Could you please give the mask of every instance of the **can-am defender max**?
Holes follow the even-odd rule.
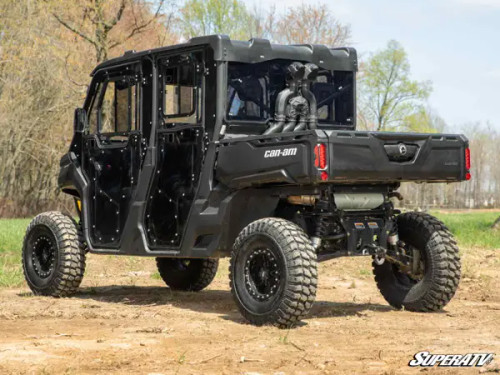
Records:
[[[147,256],[155,257],[160,275],[170,288],[198,292],[210,284],[217,271],[219,257],[230,256],[230,285],[234,299],[245,319],[255,324],[272,324],[286,328],[300,321],[314,303],[317,285],[317,262],[343,256],[371,256],[375,281],[384,298],[394,307],[417,311],[437,311],[447,304],[455,293],[460,279],[460,263],[457,245],[448,229],[436,218],[420,212],[399,213],[390,199],[403,199],[397,190],[402,181],[427,182],[455,182],[470,179],[470,158],[467,139],[463,135],[440,134],[414,134],[356,131],[356,51],[351,48],[330,48],[320,45],[275,45],[266,40],[233,41],[224,35],[194,38],[186,43],[142,52],[131,51],[96,67],[83,108],[75,111],[74,136],[68,153],[61,158],[59,184],[62,191],[74,197],[79,218],[75,223],[71,217],[58,212],[41,213],[29,224],[23,247],[23,267],[28,284],[36,295],[66,296],[76,291],[83,277],[86,253]]]

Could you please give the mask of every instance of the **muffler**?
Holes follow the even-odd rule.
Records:
[[[381,193],[334,193],[334,200],[337,208],[341,210],[351,211],[358,210],[369,210],[374,209],[380,206],[384,203],[384,195]]]

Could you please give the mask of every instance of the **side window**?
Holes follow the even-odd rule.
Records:
[[[136,130],[138,129],[138,120],[139,86],[135,77],[129,76],[111,76],[99,84],[89,113],[89,133],[93,134],[97,133],[123,133]]]
[[[163,100],[162,101],[164,123],[182,123],[195,124],[199,122],[201,111],[201,79],[200,68],[201,64],[198,62],[199,54],[187,54],[179,56],[172,57],[162,63]]]
[[[185,65],[166,69],[165,76],[164,114],[167,116],[176,117],[185,117],[190,116],[194,113],[195,107],[195,92],[194,71],[192,65]]]
[[[100,133],[119,133],[137,130],[137,84],[135,80],[130,77],[120,77],[120,78],[109,80],[106,85],[100,108]]]

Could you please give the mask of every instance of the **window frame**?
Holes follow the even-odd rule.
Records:
[[[119,135],[125,135],[136,132],[140,132],[142,128],[142,109],[143,81],[141,68],[139,63],[134,63],[101,70],[96,72],[84,106],[88,114],[88,123],[85,132],[88,135],[106,136]],[[102,132],[102,103],[110,82],[115,82],[121,79],[134,79],[136,83],[127,87],[128,95],[127,131],[116,131],[116,101],[117,99],[116,94],[117,90],[116,85],[113,85],[113,92],[114,131],[110,132]],[[91,132],[91,115],[97,105],[97,108],[95,112],[97,117],[96,122],[97,128],[95,132]],[[136,86],[136,94],[133,99],[133,87]],[[135,124],[131,123],[135,118]],[[135,112],[133,107],[135,105]]]
[[[224,123],[229,127],[229,132],[239,134],[239,133],[250,134],[260,134],[267,129],[269,123],[274,122],[274,113],[266,119],[236,119],[229,116],[230,107],[229,94],[230,81],[229,83],[230,67],[231,64],[253,64],[251,63],[229,62],[226,67],[225,75],[226,81],[226,88],[224,102]],[[335,85],[335,73],[347,73],[352,75],[350,84],[352,85],[350,96],[352,104],[352,122],[337,121],[335,118],[337,108],[335,102],[332,106],[328,104],[329,110],[328,115],[334,117],[331,119],[318,119],[318,128],[329,130],[351,130],[355,128],[356,124],[356,77],[355,72],[348,70],[340,70],[323,68],[320,66],[322,75],[327,75],[330,84]],[[266,60],[268,64],[274,60]],[[272,106],[271,101],[267,105]],[[277,60],[287,60],[285,59],[274,59]],[[300,61],[306,64],[307,61]]]
[[[192,111],[187,113],[167,114],[166,112],[167,96],[166,87],[168,83],[166,81],[166,75],[162,73],[162,89],[163,93],[162,98],[162,114],[164,118],[174,118],[189,117],[194,115],[194,114],[198,115],[196,105],[198,98],[198,89],[196,86],[196,69],[193,70],[193,86],[183,86],[179,84],[170,86],[175,87],[175,90],[180,90],[181,87],[192,87],[192,100],[193,106]],[[181,95],[180,93],[177,94],[178,98],[177,103],[178,108],[181,108]],[[179,64],[176,64],[178,65],[169,66],[168,69],[173,68],[177,68],[183,65]],[[180,71],[178,68],[177,73],[177,80],[179,80]]]
[[[128,134],[131,132],[139,130],[138,127],[138,118],[137,114],[139,107],[138,95],[136,94],[135,100],[132,100],[132,87],[136,85],[136,91],[140,84],[139,80],[136,80],[135,84],[127,87],[128,104],[127,113],[127,130],[117,131],[117,94],[118,90],[115,83],[123,79],[130,78],[130,75],[120,75],[118,76],[108,76],[105,80],[101,82],[103,84],[104,88],[100,94],[97,113],[98,113],[98,125],[97,134],[103,135],[122,134]],[[104,98],[109,87],[110,82],[114,82],[113,89],[113,100],[114,124],[114,131],[110,131],[102,132],[102,106]],[[132,111],[133,113],[132,106],[135,105],[135,129],[132,129],[132,118],[133,120]]]
[[[205,49],[196,48],[168,54],[160,56],[157,61],[158,73],[158,82],[160,87],[158,101],[159,108],[158,112],[160,116],[159,121],[159,130],[178,125],[187,125],[189,126],[202,125],[205,107],[205,77],[204,73],[205,69]],[[186,114],[166,114],[166,78],[165,73],[167,69],[174,68],[184,65],[181,61],[171,63],[172,60],[179,59],[183,56],[190,56],[192,60],[188,63],[193,66],[193,112]],[[194,116],[194,122],[187,122],[182,120]],[[176,119],[180,121],[171,121]],[[178,85],[174,87],[182,87]]]

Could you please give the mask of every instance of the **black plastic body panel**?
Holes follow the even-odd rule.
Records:
[[[230,188],[243,188],[251,186],[260,186],[268,184],[309,184],[316,180],[317,171],[313,170],[312,151],[319,139],[325,140],[323,132],[313,132],[306,132],[260,136],[252,136],[229,139],[221,141],[218,153],[216,173],[216,178]]]
[[[328,171],[330,176],[329,181],[341,183],[378,183],[407,181],[428,182],[448,182],[465,180],[465,150],[468,146],[468,141],[463,135],[427,134],[375,132],[337,131],[325,131],[328,136],[329,162]],[[387,151],[400,146],[405,153],[399,159]],[[404,158],[410,154],[411,158]]]
[[[469,146],[467,139],[460,135],[398,133],[317,130],[291,134],[275,134],[271,136],[258,136],[230,139],[221,142],[216,172],[216,178],[230,188],[242,188],[250,186],[264,186],[270,184],[294,184],[301,185],[321,183],[356,184],[360,183],[385,184],[405,181],[428,182],[449,182],[465,180],[465,148]],[[314,147],[318,144],[327,145],[328,161],[327,166],[328,180],[322,180],[318,169],[314,167]],[[397,151],[401,146],[403,156],[396,155]],[[297,148],[291,155],[288,150]]]
[[[269,40],[254,38],[248,41],[231,40],[227,35],[209,35],[205,36],[192,38],[185,43],[129,54],[106,61],[97,66],[92,74],[99,70],[129,62],[148,55],[170,53],[209,45],[213,53],[213,59],[218,62],[226,62],[231,61],[235,62],[254,63],[276,59],[286,59],[298,61],[308,61],[327,69],[334,69],[348,71],[358,71],[357,51],[352,47],[329,48],[324,45],[305,44],[301,45],[284,45],[272,44]]]

